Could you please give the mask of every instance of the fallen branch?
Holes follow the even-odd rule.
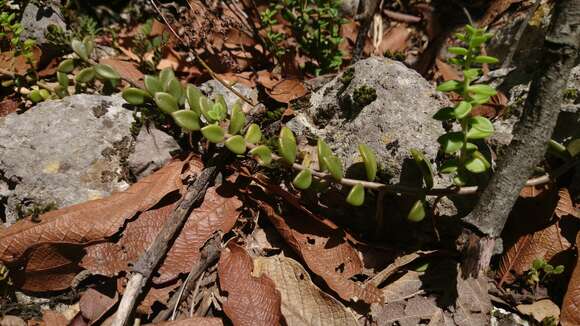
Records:
[[[537,65],[538,71],[531,85],[521,120],[514,130],[514,137],[504,158],[500,161],[496,172],[483,192],[475,208],[465,219],[473,232],[466,231],[466,244],[463,249],[465,257],[463,268],[463,274],[477,275],[484,272],[489,265],[496,238],[501,234],[507,219],[526,181],[543,158],[550,138],[556,125],[563,95],[562,91],[565,87],[569,74],[575,63],[580,47],[580,0],[563,0],[556,3],[550,28],[544,43],[542,63]]]
[[[142,292],[151,275],[161,260],[166,254],[170,247],[170,244],[182,228],[194,207],[198,207],[202,203],[207,189],[215,177],[217,170],[216,166],[212,166],[204,169],[197,177],[194,183],[189,186],[186,193],[182,198],[173,212],[151,245],[139,259],[134,267],[113,322],[112,326],[125,326],[134,308],[138,297]]]

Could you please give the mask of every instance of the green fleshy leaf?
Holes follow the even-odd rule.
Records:
[[[209,112],[207,113],[213,112],[212,117],[216,117],[214,119],[218,121],[224,120],[226,118],[227,114],[226,107],[225,109],[221,103],[214,103]]]
[[[60,85],[65,88],[68,87],[69,83],[69,79],[66,73],[65,73],[58,71],[57,74],[57,80],[59,84]]]
[[[59,98],[63,98],[69,95],[68,93],[68,89],[67,88],[63,88],[61,85],[57,85],[54,90],[56,94]]]
[[[239,133],[245,124],[246,122],[246,117],[243,111],[242,110],[241,103],[238,101],[233,105],[231,114],[229,127],[228,130],[230,134],[234,135]]]
[[[114,68],[109,65],[105,64],[96,64],[94,67],[97,75],[99,78],[107,80],[117,80],[121,78],[119,74]]]
[[[459,167],[459,161],[454,159],[452,159],[445,162],[440,166],[439,171],[440,173],[444,174],[448,174],[453,173],[457,171]]]
[[[248,127],[248,128],[246,132],[245,137],[246,142],[253,144],[254,144],[258,143],[261,139],[262,137],[262,133],[259,126],[257,124],[253,123]]]
[[[368,181],[372,181],[376,178],[377,170],[377,163],[376,156],[372,148],[371,148],[365,144],[359,144],[358,148],[364,163],[367,179]]]
[[[323,157],[323,160],[327,170],[336,181],[340,181],[343,177],[344,176],[343,171],[342,164],[339,158],[334,155],[330,154],[332,155],[327,155]]]
[[[211,124],[201,128],[202,135],[209,141],[213,143],[217,143],[222,142],[225,136],[225,131],[221,127],[216,124]]]
[[[154,95],[154,100],[157,105],[164,113],[169,114],[178,110],[179,109],[177,100],[170,94],[168,93],[163,92],[159,92]]]
[[[453,177],[453,183],[457,186],[461,187],[466,185],[470,183],[472,179],[471,178],[465,171],[467,170],[458,170],[457,174]]]
[[[83,40],[83,44],[84,44],[88,54],[88,56],[90,56],[94,49],[95,44],[92,36],[88,35]]]
[[[481,139],[486,138],[492,135],[494,131],[493,125],[492,125],[491,121],[484,117],[480,116],[476,116],[469,119],[468,123],[469,127],[467,134],[467,139]]]
[[[491,165],[490,164],[484,156],[478,151],[474,151],[476,152],[473,152],[471,157],[465,162],[465,168],[469,171],[476,174],[485,172],[489,169]]]
[[[470,102],[472,105],[472,107],[476,107],[475,106],[487,103],[490,101],[490,97],[489,95],[475,94],[471,96],[471,100]]]
[[[496,58],[491,56],[480,55],[475,57],[474,61],[478,63],[485,64],[495,64],[499,62],[500,61]]]
[[[470,40],[469,45],[471,48],[475,48],[480,46],[481,44],[485,43],[488,39],[488,37],[483,35],[478,35],[480,36],[473,36]]]
[[[462,101],[455,107],[454,112],[454,114],[457,119],[462,119],[468,115],[471,111],[472,110],[472,106],[469,102],[463,101]]]
[[[200,108],[202,114],[209,123],[218,121],[219,117],[216,113],[209,113],[214,111],[212,111],[213,104],[207,97],[203,96],[199,98]]]
[[[410,151],[413,157],[415,162],[419,168],[423,176],[424,181],[427,188],[430,189],[433,187],[433,172],[431,164],[426,160],[422,152],[416,149],[412,148]]]
[[[250,154],[257,160],[260,165],[265,166],[269,166],[272,160],[272,154],[271,149],[264,145],[260,145],[250,150]]]
[[[96,74],[95,70],[93,67],[89,67],[81,70],[75,77],[75,81],[79,83],[87,83],[91,81],[95,78]]]
[[[84,43],[74,38],[71,42],[71,47],[76,54],[84,61],[88,61],[89,54],[87,49]]]
[[[174,120],[178,126],[189,131],[197,131],[201,129],[200,116],[195,112],[191,110],[179,110],[172,113],[171,114]]]
[[[69,73],[73,71],[75,65],[74,64],[74,60],[72,59],[66,59],[60,63],[58,67],[58,71],[62,73]]]
[[[444,107],[437,111],[433,117],[435,119],[441,121],[445,121],[455,119],[454,110],[454,108],[450,107]]]
[[[236,154],[241,155],[245,153],[246,149],[246,144],[244,138],[240,135],[236,135],[231,137],[225,141],[225,146],[231,151]]]
[[[347,203],[353,206],[361,206],[364,202],[365,196],[365,192],[364,188],[362,184],[359,183],[352,187],[346,199]]]
[[[215,102],[220,104],[224,116],[227,116],[228,106],[223,95],[222,94],[218,94],[215,99]]]
[[[144,103],[149,96],[149,94],[145,91],[141,89],[132,87],[130,87],[125,89],[122,93],[122,97],[130,104],[135,105],[140,105]]]
[[[200,99],[203,95],[199,89],[193,85],[192,84],[188,84],[186,88],[186,96],[190,109],[194,111],[200,115],[202,114],[200,106]]]
[[[534,259],[534,262],[533,260],[532,265],[533,269],[538,270],[542,269],[546,264],[546,262],[542,259]]]
[[[559,275],[557,274],[562,274],[565,268],[565,266],[563,265],[559,265],[555,267],[552,273],[552,274]]]
[[[144,84],[147,91],[153,96],[157,93],[163,91],[163,87],[161,83],[157,77],[149,75],[145,75],[144,78]]]
[[[293,183],[295,187],[299,189],[304,190],[309,188],[312,182],[312,174],[311,170],[307,168],[301,171],[297,174],[293,180]]]
[[[181,99],[183,92],[183,88],[180,82],[174,77],[173,78],[169,78],[169,79],[164,86],[164,90],[168,93],[172,95],[173,97],[179,101]]]
[[[326,164],[325,163],[323,159],[324,157],[332,155],[332,152],[330,148],[324,141],[322,138],[318,138],[317,143],[317,152],[319,167],[320,171],[323,171],[327,170]]]
[[[426,216],[426,212],[425,205],[423,200],[417,200],[411,208],[411,209],[408,214],[407,219],[410,221],[414,222],[418,222],[422,221],[425,217]]]
[[[450,80],[445,82],[444,82],[437,86],[437,91],[446,92],[448,92],[458,90],[461,88],[461,83],[458,81],[454,80]]]
[[[293,164],[296,159],[297,151],[297,146],[295,138],[293,132],[287,127],[282,127],[279,135],[278,142],[280,154],[288,164]]]
[[[448,50],[449,53],[457,55],[468,55],[469,52],[468,49],[461,47],[449,47]]]
[[[162,69],[159,74],[159,80],[163,88],[165,89],[165,88],[168,84],[170,79],[175,79],[175,77],[173,69],[171,67],[167,67],[167,68]]]
[[[38,103],[44,100],[39,90],[33,90],[28,94],[28,98],[34,103]]]
[[[471,68],[471,69],[464,70],[463,73],[464,78],[471,81],[472,80],[476,79],[479,75],[480,73],[480,69],[475,68]]]
[[[39,92],[41,96],[44,100],[48,100],[50,97],[50,92],[49,94],[48,90],[44,89],[40,89]]]
[[[572,158],[573,157],[574,157],[580,153],[580,137],[569,142],[566,147],[568,152]]]
[[[452,132],[443,135],[438,138],[438,142],[441,144],[441,148],[443,152],[449,154],[454,153],[461,149],[463,145],[464,141],[464,136],[462,132]]]
[[[497,91],[491,86],[484,84],[480,84],[478,85],[472,85],[468,87],[468,92],[481,95],[488,96],[493,96],[497,94]]]
[[[467,142],[466,145],[466,150],[468,153],[471,152],[477,151],[479,149],[477,145],[473,143]]]

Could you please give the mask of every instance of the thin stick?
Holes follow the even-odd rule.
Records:
[[[176,235],[182,228],[191,212],[193,208],[198,206],[203,200],[207,189],[214,178],[217,171],[215,165],[204,169],[196,179],[194,183],[188,187],[187,192],[182,198],[177,206],[151,245],[141,256],[135,265],[112,324],[114,326],[125,326],[136,304],[137,298],[144,288],[152,273],[169,249],[169,245]]]
[[[243,95],[216,74],[198,54],[194,51],[190,51],[198,62],[207,70],[211,77],[220,83],[229,90],[245,102],[252,106],[256,105],[253,101]],[[181,44],[185,45],[184,41],[171,26],[155,2],[155,0],[150,0],[150,2],[158,13],[164,22],[164,23],[171,32],[177,39]]]
[[[529,21],[539,6],[542,0],[536,0],[535,2],[529,10],[526,16],[522,22],[517,32],[509,49],[509,51],[504,60],[502,64],[501,68],[507,68],[510,66],[514,56],[517,51],[518,47],[519,47],[520,41],[528,25]]]
[[[215,263],[219,259],[220,251],[221,236],[217,233],[216,235],[207,240],[205,244],[200,250],[201,256],[199,260],[192,264],[191,270],[186,280],[182,286],[180,291],[172,296],[167,305],[168,308],[162,311],[154,318],[153,322],[156,323],[167,320],[171,316],[173,320],[182,294],[190,292],[195,280],[199,279],[197,283],[203,278],[199,276],[202,275],[208,267]],[[171,307],[174,307],[173,314]]]

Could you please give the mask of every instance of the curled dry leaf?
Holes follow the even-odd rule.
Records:
[[[117,293],[115,293],[114,297],[110,297],[92,288],[88,288],[82,295],[79,302],[80,306],[80,311],[84,319],[90,324],[94,323],[98,321],[117,303],[118,299]]]
[[[155,205],[171,192],[177,194],[182,187],[181,174],[186,161],[174,161],[154,174],[143,179],[124,192],[116,193],[107,198],[84,203],[49,212],[40,216],[40,222],[34,222],[29,219],[21,220],[9,228],[0,231],[0,260],[10,268],[16,270],[24,267],[23,272],[19,273],[15,279],[15,286],[30,291],[55,291],[70,287],[75,274],[80,270],[78,263],[84,254],[83,246],[109,238],[120,230],[127,219],[131,218]]]
[[[118,72],[120,76],[131,80],[139,84],[140,87],[144,87],[142,80],[144,77],[143,73],[139,70],[134,62],[126,61],[121,60],[113,58],[108,58],[104,59],[100,59],[100,63],[109,65]]]
[[[227,292],[227,299],[223,307],[226,314],[232,321],[234,325],[279,325],[284,322],[284,318],[281,312],[281,296],[272,280],[264,275],[257,277],[252,276],[253,264],[252,259],[244,249],[234,244],[230,244],[227,249],[222,252],[218,265],[218,271],[220,286],[222,290]]]
[[[156,276],[153,281],[159,284],[174,280],[181,273],[185,273],[190,270],[192,264],[200,258],[200,249],[208,238],[216,231],[229,232],[235,223],[239,214],[238,209],[241,203],[227,185],[217,188],[209,188],[201,206],[193,211],[184,226],[162,263]],[[81,265],[93,273],[108,276],[113,276],[122,271],[127,271],[129,268],[128,264],[136,261],[154,240],[163,225],[173,212],[176,202],[142,213],[137,220],[129,222],[124,230],[120,239],[116,242],[106,242],[93,245],[87,248],[87,254],[84,258]]]
[[[274,281],[277,290],[281,292],[282,304],[281,309],[286,321],[288,325],[358,325],[356,318],[342,303],[321,290],[312,282],[308,273],[298,262],[290,258],[278,256],[276,257],[259,257],[254,260],[254,274],[259,275],[266,275]]]
[[[462,79],[458,71],[451,65],[443,61],[439,58],[438,59],[437,57],[435,61],[437,69],[443,80],[443,81],[456,80],[460,80]]]
[[[293,100],[303,96],[307,93],[306,89],[303,82],[295,79],[286,79],[288,80],[283,80],[275,84],[271,90],[267,90],[268,95],[277,101],[283,103],[288,103]]]
[[[193,318],[181,319],[182,320],[169,321],[158,323],[153,324],[159,326],[188,326],[192,325],[199,326],[223,326],[223,322],[220,318],[210,317],[191,317]],[[148,325],[154,325],[152,324],[145,324]]]
[[[344,239],[344,235],[338,230],[333,230],[327,225],[319,221],[294,215],[287,215],[283,218],[277,214],[269,204],[261,201],[260,205],[269,219],[292,249],[299,254],[311,271],[324,279],[327,285],[343,299],[356,301],[360,300],[367,303],[382,302],[382,295],[378,288],[371,284],[361,284],[350,279],[354,276],[362,273],[363,265],[355,249]]]
[[[388,52],[393,53],[399,52],[403,52],[408,48],[407,42],[411,35],[411,31],[406,24],[398,24],[385,32],[380,43],[377,50],[379,55],[383,55]]]
[[[560,318],[560,323],[564,326],[580,325],[580,254],[577,254],[578,260],[571,276],[564,299],[562,305],[562,312]],[[578,231],[576,239],[576,247],[580,249],[580,232]]]
[[[560,189],[558,194],[559,198],[555,211],[555,215],[559,218],[569,215],[580,219],[580,210],[574,206],[571,196],[569,192],[566,188]]]
[[[510,283],[514,281],[513,272],[516,276],[523,275],[523,273],[530,269],[534,260],[542,258],[546,261],[550,261],[556,254],[568,249],[571,245],[565,238],[560,235],[560,226],[556,223],[531,234],[527,234],[519,238],[517,242],[507,250],[501,259],[498,271],[499,286],[506,282]]]

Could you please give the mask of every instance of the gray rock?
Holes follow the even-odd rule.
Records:
[[[16,219],[34,210],[41,211],[48,208],[62,207],[106,196],[112,192],[127,189],[129,176],[133,172],[137,174],[161,166],[169,158],[168,151],[176,148],[175,142],[171,143],[167,138],[154,131],[157,148],[147,136],[139,137],[144,141],[135,143],[130,130],[134,120],[133,112],[123,107],[124,101],[120,96],[76,95],[61,100],[43,102],[20,115],[12,114],[0,119],[0,218],[3,210],[5,222],[11,223]],[[150,161],[143,171],[131,171],[129,167],[143,167],[143,162]],[[130,155],[135,147],[138,153]]]
[[[410,155],[410,149],[415,148],[424,152],[427,158],[433,160],[436,156],[439,146],[436,139],[445,132],[440,123],[432,118],[433,114],[450,103],[440,94],[436,92],[433,86],[417,73],[398,62],[383,58],[373,57],[358,62],[349,69],[312,94],[310,101],[311,106],[298,114],[288,125],[297,135],[315,139],[321,137],[327,142],[334,152],[343,162],[346,169],[356,175],[355,163],[359,162],[358,143],[365,143],[375,151],[382,166],[383,176],[390,176],[390,182],[397,183],[407,181],[407,173],[415,168]],[[366,99],[360,94],[366,91],[370,98]],[[377,98],[371,102],[373,90]]]
[[[140,178],[149,175],[162,166],[169,160],[171,159],[171,153],[179,151],[180,148],[174,138],[167,134],[155,128],[142,128],[139,133],[136,139],[136,143],[134,147],[134,151],[129,155],[128,162],[128,166],[134,176]]]
[[[203,83],[199,88],[208,97],[212,98],[218,94],[222,94],[229,108],[231,108],[234,103],[239,100],[239,97],[224,86],[219,82],[213,79]],[[232,87],[244,96],[257,102],[257,94],[256,90],[242,84],[237,84]]]
[[[21,23],[24,30],[22,34],[22,38],[31,38],[36,39],[37,43],[41,45],[48,43],[45,35],[50,25],[54,25],[58,26],[64,30],[66,30],[66,25],[63,19],[63,17],[58,6],[54,4],[47,4],[39,7],[32,1],[30,1],[25,8],[22,16]]]

